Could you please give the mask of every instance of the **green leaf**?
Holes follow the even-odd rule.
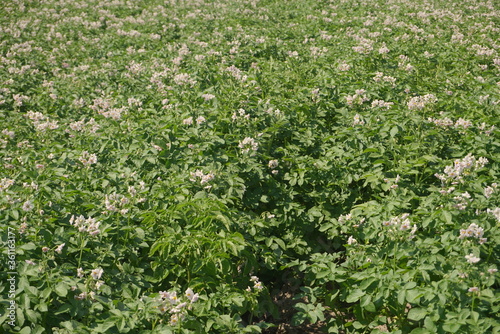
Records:
[[[365,293],[364,291],[360,289],[357,289],[353,291],[347,296],[346,301],[348,303],[353,303],[358,301],[361,297],[365,295]]]
[[[360,289],[365,290],[373,283],[379,280],[380,279],[374,278],[376,277],[371,277],[361,282],[360,286],[359,284]]]
[[[29,250],[36,249],[36,245],[34,243],[30,242],[28,243],[23,244],[18,248],[25,250]]]
[[[412,290],[407,290],[406,293],[406,300],[410,303],[414,304],[418,303],[420,299],[424,294],[419,291],[420,290],[414,289]]]
[[[364,295],[364,296],[360,298],[360,306],[363,307],[367,305],[371,302],[372,298],[370,295]]]
[[[398,303],[401,305],[405,305],[406,290],[405,292],[405,290],[401,290],[398,292],[397,299]]]
[[[446,211],[442,211],[442,215],[443,219],[447,222],[445,223],[451,224],[452,222],[452,216],[450,212]]]
[[[31,334],[32,332],[31,327],[25,327],[18,332],[20,334]]]
[[[113,327],[115,325],[114,321],[108,321],[106,322],[105,322],[96,326],[96,327],[92,330],[98,333],[107,333],[109,329]]]
[[[412,308],[408,313],[407,317],[409,320],[418,321],[424,318],[427,314],[427,310],[423,308]]]
[[[352,324],[354,328],[359,329],[361,329],[365,327],[362,323],[358,321],[354,321]]]
[[[494,298],[494,294],[492,290],[490,289],[486,289],[481,291],[481,297]]]
[[[458,331],[460,329],[461,325],[455,322],[448,322],[443,325],[443,329],[448,332],[454,333]]]
[[[26,314],[27,318],[28,321],[34,324],[37,323],[37,319],[39,318],[39,314],[36,312],[32,310],[26,310]]]
[[[282,240],[278,238],[275,238],[273,239],[275,243],[279,245],[281,248],[281,249],[285,250],[286,249],[286,245],[285,244]]]
[[[135,235],[138,239],[143,240],[145,237],[145,233],[143,229],[141,228],[136,228],[135,230],[136,234]]]
[[[208,333],[215,322],[214,320],[208,319],[205,325],[205,331]]]
[[[412,289],[417,286],[417,283],[413,281],[409,281],[411,282],[406,283],[404,287],[405,291],[406,290]]]
[[[45,329],[39,325],[35,325],[35,327],[31,330],[31,334],[41,334],[45,332]]]
[[[121,317],[123,318],[119,318],[117,324],[116,322],[116,326],[120,332],[123,331],[126,325],[126,323],[125,318]]]
[[[424,327],[434,332],[437,331],[437,328],[435,324],[431,318],[430,316],[426,316],[425,320],[424,321]]]
[[[374,303],[372,302],[369,303],[362,307],[366,310],[366,311],[374,313],[378,310],[377,309]]]
[[[47,312],[48,308],[48,305],[45,303],[40,303],[36,305],[35,308],[41,312]]]
[[[19,326],[23,326],[25,321],[25,319],[23,311],[21,308],[17,308],[16,312],[17,318],[17,323]]]
[[[390,135],[393,139],[395,136],[399,131],[398,127],[396,126],[394,126],[390,131]]]
[[[63,304],[58,310],[53,313],[56,314],[56,315],[69,312],[71,309],[71,305],[69,304]]]
[[[65,297],[67,295],[68,291],[68,287],[65,283],[61,282],[56,285],[55,290],[56,294],[62,297]]]

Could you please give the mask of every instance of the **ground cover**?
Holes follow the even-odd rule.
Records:
[[[7,333],[500,333],[499,309],[500,173],[500,102],[499,7],[495,1],[298,1],[189,0],[183,1],[10,0],[0,3],[0,225],[1,229],[0,324]]]

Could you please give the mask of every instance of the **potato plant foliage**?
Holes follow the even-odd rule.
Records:
[[[317,0],[3,0],[0,5],[0,215],[1,238],[0,331],[7,333],[276,333],[280,323],[301,327],[303,332],[348,333],[500,333],[499,253],[500,249],[500,7],[498,1]],[[294,316],[281,320],[276,297],[287,293]]]

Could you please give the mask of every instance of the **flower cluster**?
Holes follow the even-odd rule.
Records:
[[[467,229],[461,229],[459,239],[463,239],[471,237],[474,237],[479,240],[479,243],[482,244],[486,242],[488,238],[483,238],[484,233],[484,229],[480,227],[476,224],[472,222]]]
[[[126,209],[122,208],[130,202],[130,201],[127,197],[121,194],[119,194],[115,192],[116,193],[108,194],[110,195],[105,195],[105,204],[106,210],[113,212],[120,212],[121,214],[125,214],[129,211]]]
[[[79,159],[79,160],[83,165],[87,167],[93,164],[96,164],[97,162],[97,158],[96,154],[89,154],[89,152],[87,151],[83,151]]]
[[[340,224],[344,224],[348,221],[352,219],[352,214],[348,213],[350,214],[344,215],[339,216],[338,221]]]
[[[246,120],[249,120],[250,118],[250,114],[247,114],[245,110],[241,108],[238,111],[233,113],[232,118],[233,122],[238,120],[242,118]]]
[[[345,72],[350,70],[351,69],[351,65],[348,64],[344,61],[337,66],[337,67],[339,71],[341,71]]]
[[[498,207],[494,209],[487,209],[487,213],[490,213],[494,215],[498,222],[500,222],[500,208]]]
[[[106,118],[110,118],[114,120],[118,120],[121,119],[122,115],[127,109],[126,107],[123,107],[119,108],[112,108],[106,111],[98,112]]]
[[[233,65],[230,66],[225,69],[226,73],[227,72],[233,77],[238,80],[242,82],[245,82],[249,76],[241,74],[243,73],[240,69]]]
[[[400,61],[398,63],[398,68],[407,71],[412,71],[414,68],[410,63],[409,64],[410,60],[408,56],[404,55],[400,55],[399,57]]]
[[[29,200],[25,201],[22,207],[23,211],[31,211],[34,207],[33,202]]]
[[[350,235],[347,241],[347,244],[350,245],[352,245],[357,244],[357,240],[351,236]]]
[[[258,142],[254,139],[250,137],[247,137],[240,141],[238,147],[242,149],[242,153],[248,153],[250,150],[257,151],[259,146]]]
[[[400,180],[401,179],[399,173],[393,181],[389,188],[391,189],[395,189],[398,188],[398,184]],[[387,178],[386,179],[385,177],[384,182],[389,183],[391,183],[391,180]]]
[[[488,136],[494,131],[496,127],[493,124],[492,126],[488,125],[484,122],[478,126],[479,131],[480,129],[481,133],[483,133]],[[485,129],[488,127],[489,127],[489,129]]]
[[[183,125],[192,125],[193,123],[193,117],[189,117],[185,119],[182,122]],[[206,119],[202,116],[198,116],[195,121],[199,125],[207,121],[206,120]]]
[[[428,105],[437,102],[437,98],[432,94],[427,94],[423,96],[416,96],[411,98],[407,105],[410,110],[422,110]]]
[[[472,202],[471,196],[468,192],[464,192],[458,196],[456,196],[453,198],[455,201],[456,202],[454,206],[458,209],[460,210],[464,210],[468,205],[471,201]]]
[[[265,112],[269,115],[276,117],[280,117],[284,116],[283,112],[279,109],[268,108]]]
[[[430,123],[434,123],[437,126],[448,128],[452,127],[456,129],[467,129],[473,126],[473,123],[469,120],[468,120],[461,118],[454,122],[453,122],[450,118],[447,117],[440,119],[431,118],[427,118]]]
[[[121,119],[122,115],[127,109],[126,107],[117,108],[113,107],[114,103],[111,99],[105,98],[98,98],[93,100],[93,104],[88,107],[106,118],[111,118],[117,120]]]
[[[468,263],[473,264],[478,263],[480,260],[480,258],[475,256],[471,252],[471,254],[465,256],[466,259]]]
[[[263,289],[264,288],[262,284],[257,276],[251,276],[250,279],[254,284],[253,287],[253,289],[259,291]],[[251,292],[252,288],[251,287],[247,287],[246,291]]]
[[[99,234],[100,232],[99,228],[100,226],[100,222],[96,221],[95,218],[90,217],[86,219],[83,215],[76,217],[72,215],[69,222],[73,226],[78,229],[79,232],[85,232],[93,236]]]
[[[100,289],[103,284],[104,286],[104,281],[100,280],[104,271],[102,268],[96,268],[91,271],[90,275],[92,279],[90,283],[85,287],[92,290],[89,292],[84,291],[74,297],[77,300],[83,300],[88,298],[90,299],[94,299],[96,292]],[[82,278],[85,274],[83,268],[77,268],[77,277]],[[76,290],[76,287],[73,287],[72,290]]]
[[[206,101],[209,101],[215,98],[215,95],[206,93],[207,94],[203,94],[201,97]]]
[[[91,275],[93,279],[98,280],[100,279],[103,273],[103,269],[101,268],[97,268],[92,270]]]
[[[170,321],[170,325],[175,326],[179,324],[184,318],[186,314],[187,310],[191,309],[193,303],[199,300],[199,295],[197,292],[196,295],[190,287],[185,292],[184,296],[186,301],[181,301],[179,297],[175,291],[170,292],[162,291],[159,292],[159,300],[161,303],[159,309],[162,314],[167,313],[167,312],[171,314]]]
[[[446,174],[435,174],[435,176],[443,182],[453,181],[454,185],[457,181],[462,181],[464,175],[468,175],[474,170],[484,167],[488,162],[487,158],[481,157],[476,160],[475,157],[469,154],[462,159],[456,159],[453,165],[449,165],[445,167],[444,172]]]
[[[278,160],[270,160],[268,164],[269,168],[274,169],[278,167]]]
[[[57,121],[50,121],[48,117],[44,116],[41,112],[36,112],[28,111],[26,115],[29,119],[33,121],[33,125],[35,126],[36,131],[40,131],[42,132],[48,129],[53,130],[58,128],[59,126]]]
[[[100,127],[92,117],[88,122],[87,122],[83,119],[79,121],[73,122],[69,124],[70,129],[77,132],[85,132],[93,134],[97,132],[100,128]],[[69,129],[65,131],[69,132]]]
[[[365,123],[365,122],[358,113],[354,117],[353,122],[353,126],[360,125],[364,125]]]
[[[373,49],[373,43],[375,43],[371,40],[363,38],[358,38],[359,45],[354,47],[352,47],[353,51],[354,51],[361,54],[370,54]]]
[[[371,106],[373,108],[378,107],[388,109],[389,109],[395,104],[392,102],[388,102],[381,100],[373,100]]]
[[[63,249],[65,245],[65,243],[60,244],[57,248],[56,246],[55,252],[58,252],[56,253],[61,254]]]
[[[351,223],[354,228],[358,228],[359,226],[365,222],[366,218],[364,218],[364,217],[358,220],[354,219],[354,218],[350,212],[349,214],[345,215],[340,215],[338,219],[338,222],[341,224],[345,224],[349,222],[351,222]]]
[[[374,77],[373,78],[374,81],[377,82],[388,82],[393,84],[394,87],[396,80],[396,78],[389,76],[384,76],[384,73],[382,72],[376,72]]]
[[[402,215],[394,217],[389,220],[382,223],[385,226],[393,226],[399,230],[401,231],[405,231],[410,230],[410,234],[409,238],[411,239],[414,237],[416,230],[417,232],[417,227],[415,224],[411,227],[411,222],[409,218],[409,214],[407,213],[402,214]]]
[[[203,173],[203,171],[197,169],[195,172],[191,172],[190,175],[191,176],[190,181],[195,182],[199,181],[201,185],[203,185],[214,179],[215,177],[214,173],[210,172],[206,174]],[[209,188],[212,186],[207,186],[204,188]]]
[[[484,189],[484,196],[487,198],[491,197],[492,194],[495,193],[498,187],[497,183],[493,183],[485,188]]]
[[[353,106],[354,104],[358,104],[360,105],[369,100],[369,99],[366,95],[366,90],[362,89],[358,89],[360,90],[356,90],[354,95],[347,95],[346,97],[346,101],[349,106]]]
[[[14,181],[12,179],[4,178],[0,180],[0,193],[8,189],[8,188],[14,184]]]
[[[324,47],[323,48],[315,47],[310,47],[311,55],[311,57],[316,58],[321,57],[319,56],[324,56],[328,51],[328,49]]]
[[[189,74],[185,73],[181,73],[174,76],[173,81],[178,85],[189,85],[190,87],[194,87],[194,86],[197,82],[197,81],[191,78]]]

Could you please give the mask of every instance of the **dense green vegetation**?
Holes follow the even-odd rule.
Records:
[[[0,5],[0,217],[2,257],[0,275],[0,324],[5,333],[284,333],[297,326],[304,333],[499,333],[500,150],[500,102],[499,7],[495,1],[267,0],[102,1],[94,0],[5,0]]]

